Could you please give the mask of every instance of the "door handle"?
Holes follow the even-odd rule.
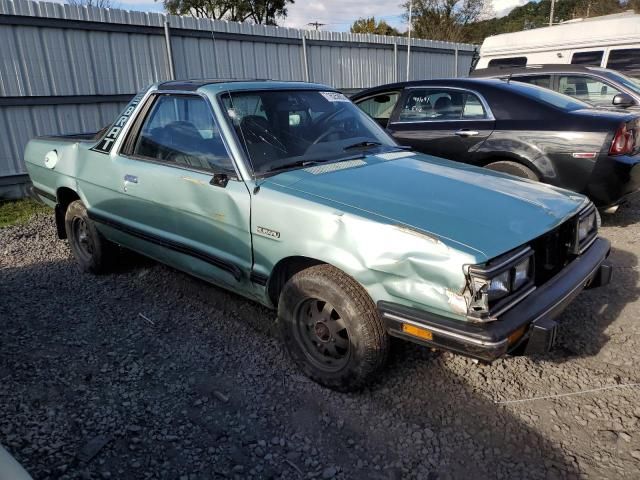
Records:
[[[455,135],[462,137],[469,137],[478,135],[479,133],[478,131],[466,129],[460,129],[455,132],[454,131]]]
[[[138,180],[137,176],[126,174],[124,177],[123,187],[123,191],[127,193],[127,188],[129,184],[138,184]]]

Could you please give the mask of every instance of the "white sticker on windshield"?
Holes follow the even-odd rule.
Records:
[[[339,92],[319,92],[323,97],[329,101],[334,102],[349,102],[349,99],[343,94]]]

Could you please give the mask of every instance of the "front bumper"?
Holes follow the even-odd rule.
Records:
[[[493,322],[487,323],[475,323],[453,319],[397,304],[382,301],[378,303],[378,308],[388,333],[393,336],[435,348],[453,351],[468,356],[486,361],[492,361],[507,353],[523,349],[526,354],[547,352],[554,344],[557,327],[555,319],[583,289],[603,286],[609,283],[612,275],[612,267],[606,261],[610,251],[610,244],[606,239],[598,238],[587,251],[573,261],[559,273]],[[427,332],[420,338],[405,331],[411,331],[412,326]]]

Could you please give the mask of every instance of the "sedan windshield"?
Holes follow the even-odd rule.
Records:
[[[638,79],[632,78],[618,72],[609,71],[608,74],[609,78],[613,79],[630,90],[639,95],[640,95],[640,80]]]
[[[229,92],[222,97],[223,105],[251,161],[254,173],[258,175],[285,169],[299,167],[321,162],[337,161],[370,151],[380,152],[399,148],[383,129],[340,93],[331,91],[300,90],[280,91]]]

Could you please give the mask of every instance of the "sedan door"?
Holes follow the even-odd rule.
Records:
[[[400,144],[409,146],[421,152],[449,159],[470,162],[475,151],[493,131],[495,122],[489,106],[480,94],[463,89],[443,87],[415,87],[405,89],[399,103],[388,125],[388,129]]]

